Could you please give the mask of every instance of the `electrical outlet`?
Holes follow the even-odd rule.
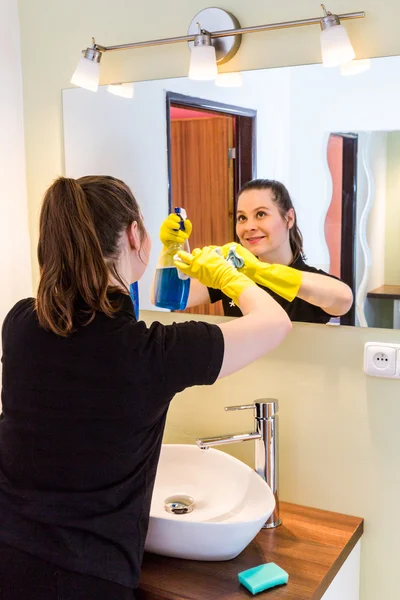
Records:
[[[377,377],[400,378],[400,345],[396,344],[379,343],[373,342],[369,342],[365,344],[364,351],[364,372],[369,375]]]

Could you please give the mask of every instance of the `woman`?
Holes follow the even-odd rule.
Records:
[[[305,263],[302,236],[297,224],[295,210],[288,192],[281,182],[260,179],[247,182],[238,194],[236,232],[241,244],[235,246],[235,251],[245,264],[239,270],[251,278],[271,295],[284,309],[292,321],[326,323],[334,316],[342,316],[352,307],[353,297],[350,287],[338,279]],[[219,290],[203,287],[199,281],[192,281],[187,307],[222,300],[225,316],[239,316],[243,313],[231,298]],[[173,232],[176,227],[176,217],[170,215],[163,225],[161,231],[161,236],[166,244],[172,241]],[[221,249],[226,257],[233,244],[227,244]]]
[[[1,600],[78,600],[133,599],[138,580],[149,516],[150,504],[168,405],[175,394],[193,385],[211,385],[215,380],[238,370],[278,345],[290,330],[290,322],[281,307],[244,275],[237,272],[210,247],[182,255],[175,265],[205,285],[221,289],[236,300],[245,318],[221,326],[192,322],[164,326],[154,322],[150,328],[135,319],[128,286],[144,274],[151,245],[138,206],[129,188],[116,178],[95,176],[76,180],[60,178],[47,190],[41,212],[38,251],[40,282],[36,299],[20,300],[8,314],[2,328],[3,360],[2,414],[0,422],[0,593]]]

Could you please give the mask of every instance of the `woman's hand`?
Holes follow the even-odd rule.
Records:
[[[237,256],[244,263],[240,266],[238,261],[234,260],[236,268],[254,281],[258,266],[260,262],[255,255],[241,245],[235,242],[231,242],[224,245],[220,248],[225,259]],[[263,264],[268,264],[266,263],[260,263]]]
[[[223,255],[229,258],[229,253],[237,254],[244,262],[243,266],[238,269],[258,284],[267,288],[291,302],[297,295],[301,286],[303,274],[298,270],[284,265],[276,264],[271,264],[260,261],[249,251],[239,244],[232,243],[222,246]]]
[[[177,257],[174,263],[177,268],[184,273],[196,279],[205,286],[220,289],[237,304],[240,294],[249,287],[256,284],[243,274],[239,272],[224,259],[215,247],[206,246],[202,249],[195,249],[191,254],[180,250],[177,254]]]
[[[165,247],[168,247],[175,244],[182,244],[189,238],[192,231],[192,222],[188,219],[184,219],[184,230],[180,229],[180,225],[182,222],[181,218],[176,213],[171,213],[163,222],[160,228],[160,232],[159,236],[162,243]]]

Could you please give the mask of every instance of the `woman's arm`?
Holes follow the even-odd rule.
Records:
[[[302,271],[302,283],[297,294],[298,297],[314,305],[319,307],[332,316],[340,316],[347,313],[351,308],[353,301],[353,295],[349,286],[341,281],[331,277],[316,273],[311,273]],[[192,279],[191,282],[187,308],[211,302],[207,287],[203,285],[196,279]]]
[[[279,304],[266,292],[256,285],[245,289],[238,298],[238,304],[244,316],[226,323],[218,324],[224,336],[225,348],[223,362],[218,378],[224,377],[241,369],[270,351],[279,345],[290,331],[292,327],[289,317]]]
[[[302,281],[297,296],[303,300],[321,308],[327,313],[333,316],[339,316],[343,315],[349,311],[353,302],[353,295],[349,286],[340,280],[321,274],[302,271]]]
[[[203,304],[210,304],[210,294],[209,296],[208,288],[195,279],[191,279],[190,286],[188,301],[186,307],[189,308],[197,306]]]
[[[257,286],[254,282],[227,263],[214,249],[208,247],[201,249],[195,249],[192,254],[179,251],[175,264],[180,270],[198,280],[205,287],[213,287],[220,290],[231,298],[240,308],[243,314],[241,318],[219,325],[224,337],[224,356],[219,378],[226,376],[241,369],[279,345],[291,329],[291,322],[285,311],[281,307],[269,294]]]
[[[234,247],[237,254],[243,259],[244,263],[240,270],[255,282],[270,289],[290,302],[296,297],[321,308],[330,315],[337,316],[343,315],[352,307],[353,295],[349,286],[337,279],[323,274],[299,270],[285,265],[265,263],[259,260],[248,250],[239,244],[227,244],[221,248],[225,256]]]

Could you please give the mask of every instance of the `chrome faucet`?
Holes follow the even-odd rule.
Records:
[[[241,434],[226,435],[208,438],[197,439],[196,443],[200,448],[205,450],[209,447],[241,442],[251,440],[255,440],[255,470],[267,483],[271,489],[274,495],[276,503],[274,511],[262,528],[273,528],[279,526],[282,522],[279,516],[278,477],[278,403],[277,399],[260,399],[249,405],[235,406],[224,407],[226,411],[232,411],[252,409],[255,411],[255,423],[254,432]]]

